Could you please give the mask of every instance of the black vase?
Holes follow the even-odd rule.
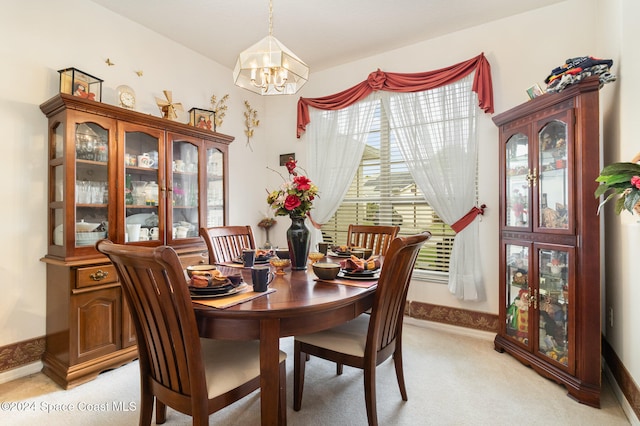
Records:
[[[290,216],[292,222],[287,231],[287,240],[292,270],[306,270],[310,244],[310,231],[305,225],[305,216],[294,216]]]

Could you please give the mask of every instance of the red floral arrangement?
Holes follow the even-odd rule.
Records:
[[[291,156],[285,165],[289,174],[292,178],[290,181],[283,178],[284,182],[279,189],[270,192],[267,198],[267,202],[275,211],[275,215],[280,216],[306,216],[312,208],[312,203],[318,192],[317,186],[312,183],[310,179],[303,175],[299,175],[297,171],[297,163]]]

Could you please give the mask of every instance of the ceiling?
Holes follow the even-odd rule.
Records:
[[[311,67],[311,73],[459,30],[563,1],[558,0],[320,0],[273,0],[273,35]],[[239,53],[268,35],[269,0],[88,0],[100,5],[232,69]]]

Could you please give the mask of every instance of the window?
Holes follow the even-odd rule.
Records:
[[[428,276],[430,280],[442,281],[446,282],[449,269],[449,261],[455,233],[449,226],[442,221],[428,204],[413,179],[404,161],[399,148],[390,129],[389,120],[383,107],[378,100],[373,122],[369,131],[363,155],[356,174],[346,195],[337,211],[329,221],[323,224],[322,230],[325,241],[340,243],[346,241],[347,231],[349,223],[371,225],[400,225],[400,235],[410,235],[427,230],[432,233],[432,237],[421,250],[415,268],[415,277]]]

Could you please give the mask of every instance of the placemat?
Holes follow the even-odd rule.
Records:
[[[229,307],[237,305],[271,293],[276,291],[276,289],[269,289],[264,292],[254,292],[248,287],[247,291],[243,292],[227,297],[223,297],[208,299],[193,299],[193,302],[204,305],[220,309],[225,309]]]
[[[364,280],[351,280],[347,279],[337,278],[333,280],[323,280],[319,278],[316,278],[315,281],[331,284],[339,284],[364,288],[368,288],[377,284],[379,280],[370,280],[372,281]]]

